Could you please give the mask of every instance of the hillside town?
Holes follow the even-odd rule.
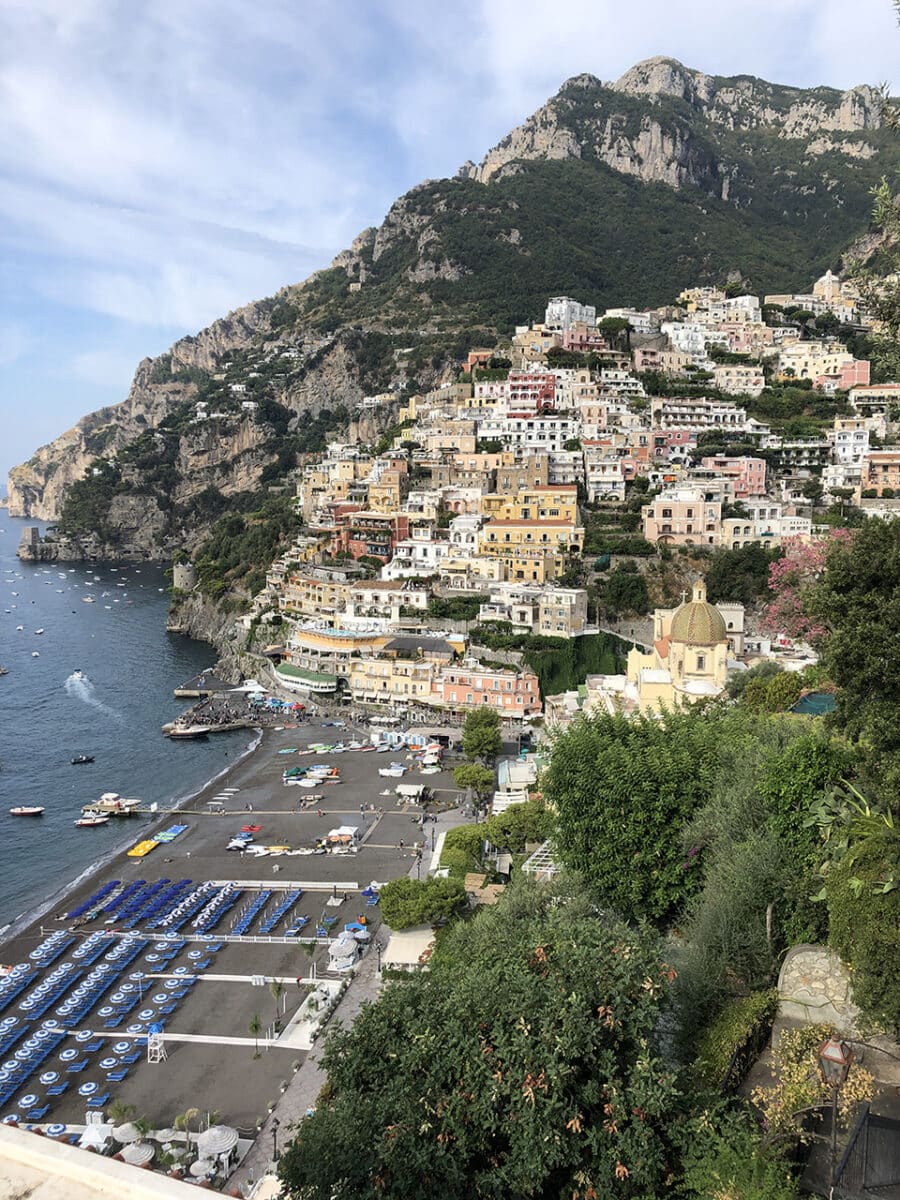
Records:
[[[871,383],[869,361],[856,358],[847,343],[871,327],[858,290],[829,271],[806,294],[753,296],[713,287],[690,287],[670,306],[647,311],[618,307],[602,312],[569,296],[549,298],[543,322],[519,327],[509,341],[470,350],[457,379],[423,395],[369,397],[362,408],[394,410],[398,419],[374,446],[348,440],[330,442],[326,453],[296,472],[296,504],[304,531],[268,570],[265,586],[240,620],[285,690],[375,713],[459,721],[473,708],[489,705],[515,726],[545,714],[557,722],[576,710],[641,711],[722,694],[729,675],[770,656],[792,670],[810,664],[813,651],[778,630],[762,633],[747,622],[742,603],[720,603],[705,623],[712,653],[688,656],[675,593],[655,610],[610,612],[602,601],[609,570],[636,570],[646,554],[683,557],[682,606],[711,552],[812,543],[830,527],[822,519],[829,503],[888,516],[900,505],[900,446],[891,446],[900,400],[900,383]],[[633,647],[623,674],[589,675],[580,690],[552,696],[517,651],[525,644],[557,645],[601,632],[621,634]],[[751,414],[764,388],[815,419],[773,422]],[[194,572],[184,566],[179,578],[189,588]],[[689,604],[707,604],[701,584]],[[493,649],[478,642],[485,632],[495,634]]]

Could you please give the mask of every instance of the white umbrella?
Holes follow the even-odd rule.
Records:
[[[101,1151],[105,1149],[108,1141],[108,1135],[109,1125],[97,1126],[96,1124],[87,1126],[79,1139],[79,1145],[82,1149],[91,1147]]]
[[[141,1131],[131,1122],[127,1122],[116,1127],[112,1130],[114,1139],[124,1145],[125,1144],[136,1142],[142,1137]]]
[[[125,1146],[122,1152],[122,1158],[131,1165],[140,1166],[152,1160],[155,1154],[155,1149],[150,1143],[141,1141]]]
[[[208,1175],[214,1170],[216,1165],[214,1161],[209,1159],[198,1159],[189,1167],[189,1172],[193,1177],[198,1178]]]
[[[199,1134],[197,1141],[198,1150],[201,1155],[218,1155],[227,1153],[234,1148],[238,1141],[238,1132],[230,1126],[216,1125]]]

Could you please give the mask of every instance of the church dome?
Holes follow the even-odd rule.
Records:
[[[710,646],[727,642],[726,624],[720,612],[706,600],[705,586],[702,580],[694,584],[692,600],[681,605],[674,614],[669,635],[670,641],[693,646]]]

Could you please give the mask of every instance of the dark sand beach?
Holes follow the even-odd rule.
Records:
[[[303,887],[303,895],[293,911],[311,918],[302,934],[312,936],[324,913],[338,918],[330,933],[362,915],[375,931],[379,909],[367,906],[360,888],[408,873],[415,860],[412,844],[423,835],[417,821],[419,809],[398,802],[393,789],[400,781],[377,774],[390,760],[405,760],[406,752],[319,754],[310,757],[279,754],[280,750],[349,737],[347,732],[313,724],[264,732],[259,746],[182,807],[177,819],[172,812],[121,819],[136,843],[177,821],[189,827],[177,840],[138,860],[119,853],[45,913],[3,943],[0,956],[5,964],[22,963],[49,932],[74,926],[61,915],[72,911],[108,880],[235,881],[249,885],[241,900],[212,931],[223,936],[261,885],[276,891],[263,913],[273,907],[282,888]],[[144,1054],[122,1082],[109,1082],[100,1063],[118,1055],[111,1047],[136,1037],[126,1031],[145,1012],[158,1019],[159,1003],[174,975],[193,973],[199,945],[188,922],[179,933],[188,939],[178,956],[165,963],[155,951],[163,931],[148,932],[149,942],[121,978],[140,972],[153,977],[138,982],[142,999],[115,1030],[105,1030],[98,1010],[110,1004],[105,995],[40,1066],[40,1073],[51,1071],[70,1084],[62,1096],[51,1097],[35,1076],[24,1090],[50,1106],[42,1120],[84,1124],[87,1098],[78,1092],[86,1084],[97,1084],[96,1093],[131,1104],[157,1126],[169,1125],[186,1108],[220,1112],[222,1119],[250,1134],[304,1055],[290,1029],[270,1043],[263,1035],[258,1059],[248,1025],[257,1014],[264,1028],[273,1023],[277,1005],[268,987],[252,983],[253,975],[285,980],[282,1023],[287,1024],[309,990],[296,984],[297,977],[327,970],[329,956],[324,941],[313,947],[313,957],[299,942],[283,940],[283,921],[268,940],[223,943],[173,1013],[165,1017],[165,1062],[148,1063]],[[248,823],[258,824],[257,844],[311,847],[333,827],[344,824],[360,827],[361,846],[356,854],[253,857],[224,849],[232,836]],[[308,791],[281,783],[284,767],[325,761],[339,768],[342,783],[314,789],[323,798],[307,808]],[[81,1072],[69,1074],[60,1054],[81,1045],[74,1035],[87,1028],[104,1041]],[[411,769],[401,782],[428,783],[444,801],[455,795],[449,771],[426,777]],[[20,1091],[5,1104],[0,1115],[22,1112]],[[80,938],[105,925],[94,919],[76,930]],[[216,812],[206,802],[237,788]],[[338,908],[325,903],[335,892],[348,897]],[[247,933],[259,936],[259,916]],[[15,1000],[3,1015],[18,1014]],[[55,1005],[43,1018],[53,1020]],[[210,1039],[179,1041],[180,1036]]]

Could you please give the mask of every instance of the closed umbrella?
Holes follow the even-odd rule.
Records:
[[[136,1142],[140,1140],[142,1136],[141,1131],[131,1122],[126,1122],[114,1128],[112,1132],[114,1139],[124,1145]]]
[[[149,1142],[139,1141],[125,1146],[122,1152],[122,1158],[131,1165],[140,1166],[151,1161],[155,1154],[155,1149]]]
[[[216,1125],[199,1134],[197,1141],[198,1151],[204,1155],[218,1155],[227,1153],[234,1148],[238,1141],[238,1132],[230,1126]]]

